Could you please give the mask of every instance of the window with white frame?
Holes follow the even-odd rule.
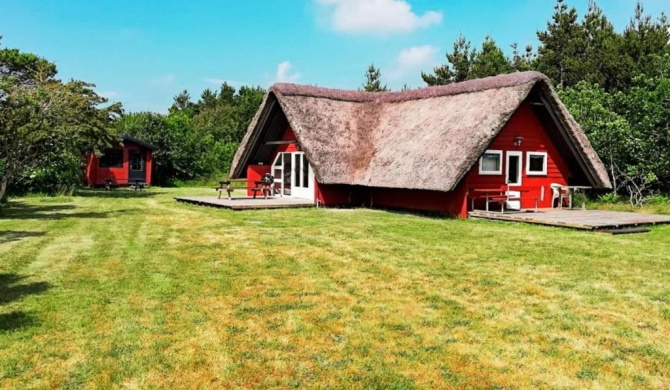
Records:
[[[526,152],[526,171],[527,175],[547,175],[547,152]]]
[[[500,150],[487,150],[480,159],[479,164],[479,175],[502,175],[502,156],[503,152]]]

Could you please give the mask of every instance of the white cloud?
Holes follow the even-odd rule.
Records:
[[[395,60],[393,65],[388,72],[389,79],[394,80],[400,80],[410,75],[416,76],[419,72],[428,70],[434,66],[437,62],[436,55],[438,52],[438,48],[430,45],[425,45],[421,46],[416,46],[404,49],[399,53]]]
[[[275,78],[275,82],[282,83],[294,83],[298,81],[300,77],[300,74],[296,72],[291,73],[291,69],[292,65],[290,61],[284,61],[278,65]]]
[[[348,33],[359,33],[382,34],[408,32],[438,24],[442,21],[442,12],[428,11],[421,15],[414,13],[406,0],[315,0],[328,10],[329,25],[336,31]]]

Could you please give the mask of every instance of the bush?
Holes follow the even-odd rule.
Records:
[[[612,192],[599,196],[598,200],[600,203],[611,204],[619,203],[622,199],[619,195],[613,192]]]

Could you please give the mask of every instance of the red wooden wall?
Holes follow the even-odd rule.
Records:
[[[128,185],[129,169],[129,150],[143,150],[145,153],[145,167],[146,177],[145,182],[151,185],[152,173],[152,151],[126,141],[123,148],[123,165],[120,167],[99,167],[99,158],[93,154],[88,155],[86,170],[86,184],[92,186],[101,185],[105,185],[107,179],[111,179],[114,185]]]
[[[270,164],[266,165],[249,165],[247,168],[247,187],[253,187],[256,181],[260,181],[265,174],[271,172],[271,165]],[[254,192],[247,188],[247,196],[253,196]]]
[[[501,175],[479,175],[479,161],[475,164],[465,177],[464,182],[468,188],[495,188],[505,186],[506,174],[506,151],[518,151],[523,152],[521,164],[522,176],[522,186],[512,186],[512,190],[522,189],[522,196],[521,208],[534,208],[534,198],[539,196],[541,187],[544,187],[544,201],[538,204],[539,207],[551,207],[551,183],[566,184],[571,175],[569,168],[553,143],[531,106],[526,104],[519,108],[488,148],[492,150],[503,150],[502,165],[503,171]],[[527,175],[526,170],[526,152],[547,152],[547,175]],[[517,136],[524,137],[520,147],[514,146],[514,141]]]

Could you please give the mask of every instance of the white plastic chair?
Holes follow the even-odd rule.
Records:
[[[562,208],[564,199],[568,199],[571,205],[571,199],[572,195],[568,190],[567,192],[563,190],[563,185],[556,183],[551,183],[552,193],[552,202],[551,207],[554,208],[554,201],[558,200],[557,208]]]

